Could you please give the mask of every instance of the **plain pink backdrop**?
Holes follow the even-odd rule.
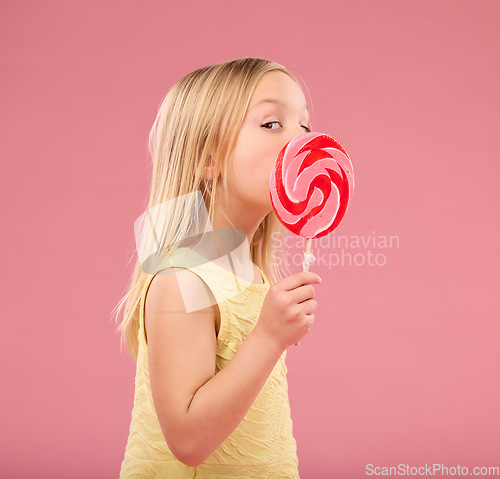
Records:
[[[277,60],[303,77],[312,99],[314,129],[334,136],[348,151],[355,167],[356,189],[348,213],[336,233],[350,238],[398,236],[399,247],[344,247],[361,262],[371,250],[385,265],[312,266],[324,279],[316,289],[319,305],[313,330],[287,356],[290,399],[302,479],[366,478],[366,465],[383,466],[439,464],[477,466],[500,465],[499,226],[499,2],[490,0],[372,1],[135,2],[125,1],[2,2],[0,14],[2,207],[3,226],[1,356],[2,369],[0,475],[6,478],[117,478],[128,434],[133,403],[135,364],[125,351],[121,354],[111,311],[125,290],[133,266],[126,263],[133,250],[133,222],[143,211],[149,186],[150,168],[145,142],[160,102],[170,87],[185,74],[201,66],[238,57],[255,56]],[[341,247],[321,248],[322,253],[341,253]]]

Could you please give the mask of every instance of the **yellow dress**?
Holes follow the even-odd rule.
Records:
[[[241,478],[263,478],[299,479],[298,469],[297,446],[292,433],[292,422],[288,397],[287,368],[285,364],[286,350],[284,351],[254,402],[241,422],[222,444],[201,464],[195,467],[190,467],[179,461],[171,452],[163,436],[153,403],[149,379],[147,342],[144,332],[144,300],[154,274],[149,277],[142,294],[140,304],[140,321],[138,354],[135,381],[135,393],[130,430],[119,479],[144,478],[200,479]],[[244,339],[252,330],[258,319],[264,298],[270,286],[269,282],[259,267],[264,284],[249,283],[221,266],[209,261],[203,262],[187,248],[178,248],[171,256],[170,266],[187,268],[202,278],[212,291],[220,309],[220,328],[217,340],[216,373],[227,365]],[[168,266],[158,267],[157,272]]]

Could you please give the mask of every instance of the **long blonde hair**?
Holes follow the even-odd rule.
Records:
[[[227,196],[226,175],[229,157],[234,146],[253,92],[260,78],[269,71],[277,70],[286,73],[300,85],[298,79],[287,69],[279,63],[257,58],[241,58],[200,68],[188,74],[172,87],[163,100],[149,135],[149,152],[153,164],[151,189],[147,211],[174,198],[201,190],[208,206],[207,210],[212,225],[214,216],[214,200],[219,186]],[[264,272],[272,285],[289,274],[284,259],[284,242],[286,231],[272,210],[262,221],[253,237],[250,249],[252,259]],[[151,273],[144,270],[144,264],[137,259],[128,287],[128,291],[113,310],[115,321],[119,321],[120,310],[125,306],[123,318],[116,331],[121,333],[120,350],[125,342],[131,356],[137,360],[138,349],[139,307],[142,291]],[[181,243],[188,233],[190,219],[199,215],[197,203],[192,201],[174,203],[174,209],[169,214],[158,235],[161,239],[160,249]],[[207,188],[202,174],[210,158],[215,166],[214,178],[221,178],[220,184],[214,180],[211,190]]]

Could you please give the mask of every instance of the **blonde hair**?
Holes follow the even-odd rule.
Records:
[[[220,186],[227,196],[226,174],[228,166],[228,159],[233,149],[253,92],[259,80],[265,73],[276,70],[287,74],[300,85],[299,80],[285,67],[275,62],[257,58],[241,58],[200,68],[188,74],[172,87],[163,100],[149,135],[149,151],[152,161],[152,185],[147,210],[174,198],[202,190],[211,224],[213,224],[216,191]],[[262,269],[272,284],[289,274],[283,258],[286,231],[272,210],[263,220],[254,234],[250,248],[252,260]],[[121,309],[125,308],[123,318],[116,331],[121,333],[120,350],[125,342],[131,356],[137,360],[138,349],[139,307],[142,292],[150,273],[144,271],[144,265],[137,259],[128,287],[128,291],[113,310],[116,323]],[[199,216],[198,206],[195,201],[177,202],[164,223],[158,235],[161,240],[160,250],[180,244],[189,232],[190,218]],[[207,188],[202,176],[210,158],[215,166],[214,178],[221,178],[221,182],[214,181],[211,189]],[[272,245],[270,241],[277,241],[278,247]]]

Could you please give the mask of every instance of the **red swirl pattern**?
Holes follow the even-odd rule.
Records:
[[[323,133],[311,132],[293,138],[281,151],[276,160],[270,179],[270,194],[273,207],[281,223],[291,232],[305,238],[317,238],[327,235],[336,228],[344,217],[354,186],[354,175],[351,161],[345,149],[333,138]]]

